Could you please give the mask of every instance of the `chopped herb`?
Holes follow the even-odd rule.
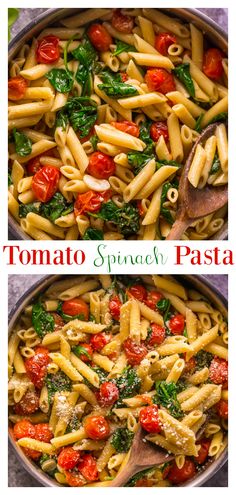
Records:
[[[220,113],[213,118],[209,123],[210,124],[217,122],[221,122],[227,120],[228,116],[228,112],[222,112]]]
[[[86,356],[90,361],[91,359],[91,357],[88,352],[83,346],[78,345],[73,347],[72,348],[72,353],[73,351],[75,355],[80,358],[81,354],[82,355]]]
[[[173,382],[166,383],[166,381],[157,381],[155,385],[156,390],[156,394],[154,398],[154,402],[159,405],[161,405],[167,409],[174,418],[181,418],[183,415],[180,404],[177,398],[177,388],[175,383]]]
[[[112,445],[118,453],[123,453],[128,452],[131,446],[133,440],[134,434],[134,433],[129,430],[127,429],[129,428],[117,428],[113,434],[112,436],[111,443]]]
[[[40,209],[40,214],[54,223],[59,217],[64,216],[72,212],[73,212],[73,204],[71,203],[67,203],[66,199],[64,197],[60,192],[56,192],[50,201],[41,204]]]
[[[199,133],[202,131],[201,123],[204,115],[205,114],[201,113],[198,118],[197,118],[195,127],[195,131]]]
[[[196,366],[197,370],[201,369],[205,367],[209,368],[212,360],[214,356],[210,353],[206,351],[202,350],[195,355],[196,362]]]
[[[32,212],[38,214],[39,214],[40,210],[40,207],[41,205],[42,204],[34,202],[36,203],[20,204],[19,207],[19,218],[24,218],[26,217],[28,213]]]
[[[56,373],[52,374],[47,374],[45,380],[46,385],[48,390],[48,396],[49,404],[51,404],[53,400],[54,396],[56,392],[67,391],[71,391],[72,387],[72,383],[68,376],[62,371],[61,370]]]
[[[184,390],[188,387],[188,383],[184,380],[183,379],[179,379],[177,383],[176,384],[176,390],[177,394],[178,394]]]
[[[79,314],[73,316],[65,314],[62,309],[63,302],[61,300],[58,305],[57,310],[56,310],[58,314],[62,317],[64,321],[68,322],[74,320],[74,319],[78,319],[83,321],[84,319],[84,315],[83,313]]]
[[[109,379],[107,379],[108,375],[108,373],[104,370],[98,366],[93,366],[92,369],[95,373],[99,376],[100,384],[105,382]]]
[[[130,397],[138,393],[139,393],[141,385],[141,380],[138,376],[136,370],[133,368],[128,367],[123,370],[123,372],[119,377],[115,379],[115,382],[119,390],[119,398],[117,402],[115,404],[116,407],[121,407],[124,405],[122,401],[126,398]]]
[[[213,175],[217,173],[220,170],[221,166],[221,165],[218,154],[216,152],[215,154],[212,165],[210,171],[209,175]]]
[[[73,414],[70,420],[68,425],[67,426],[66,433],[70,433],[78,430],[81,424],[81,423],[79,419],[76,415],[77,414]]]
[[[120,54],[120,53],[127,52],[132,52],[136,51],[135,47],[124,42],[116,39],[115,42],[116,46],[116,50],[113,52],[113,56],[116,56]]]
[[[184,84],[188,91],[190,95],[190,96],[195,97],[195,91],[194,84],[192,78],[190,74],[190,64],[188,63],[183,63],[185,64],[181,64],[174,68],[173,71],[177,78]]]
[[[115,74],[110,71],[106,70],[105,70],[100,73],[101,80],[102,78],[103,84],[98,84],[98,88],[105,92],[109,97],[114,98],[116,99],[121,98],[128,96],[132,96],[138,94],[138,92],[136,88],[132,86],[122,82],[122,79],[120,74]]]
[[[71,71],[64,69],[57,68],[53,68],[45,75],[55,89],[60,93],[65,93],[70,92],[73,86],[74,81],[73,77],[73,73]]]
[[[103,231],[101,231],[101,230],[89,227],[90,228],[87,228],[83,236],[83,240],[103,240],[104,238]]]
[[[15,144],[15,149],[17,154],[22,157],[26,156],[30,154],[32,150],[32,142],[30,138],[28,137],[23,133],[16,130],[16,128],[14,128],[12,132],[13,132],[13,136]]]
[[[46,334],[54,331],[55,322],[53,317],[50,313],[45,311],[41,302],[39,300],[37,303],[33,304],[32,313],[32,323],[35,330],[39,337],[43,338]]]
[[[96,151],[97,149],[97,144],[99,140],[97,135],[93,135],[92,137],[91,135],[90,141],[93,147],[93,151]]]

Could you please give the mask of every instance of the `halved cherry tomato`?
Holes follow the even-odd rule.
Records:
[[[132,366],[139,364],[143,360],[147,353],[147,349],[145,345],[141,343],[140,344],[136,343],[133,339],[129,338],[124,341],[123,346],[123,347],[128,363]]]
[[[16,101],[22,99],[24,95],[29,84],[29,82],[19,75],[14,77],[10,78],[8,82],[8,98],[13,101]]]
[[[66,471],[64,472],[66,479],[66,480],[69,486],[74,487],[80,487],[85,485],[86,483],[86,481],[82,474],[75,471]]]
[[[40,154],[33,158],[28,161],[26,165],[27,173],[29,175],[33,175],[40,170],[43,166],[41,163],[41,157],[45,156],[50,156],[54,157],[54,153],[53,150],[47,150],[49,151]]]
[[[139,132],[139,127],[133,122],[129,121],[115,122],[117,121],[109,123],[112,125],[112,126],[121,131],[129,134],[135,137],[139,137],[140,131]]]
[[[128,74],[124,72],[120,72],[121,78],[122,78],[122,82],[126,82],[128,79]]]
[[[158,52],[165,56],[168,54],[168,49],[170,45],[177,42],[176,36],[172,34],[164,32],[160,33],[155,37],[155,47]]]
[[[222,399],[216,404],[216,408],[219,416],[224,419],[228,419],[228,402]]]
[[[112,43],[112,38],[110,34],[104,26],[100,24],[96,23],[91,25],[88,29],[87,34],[90,40],[93,45],[97,50],[102,52],[104,51],[108,51],[110,46]]]
[[[26,359],[25,362],[26,373],[36,388],[40,389],[43,387],[44,381],[47,371],[47,366],[50,361],[49,353],[48,349],[42,346],[39,346],[34,349],[35,353],[32,357]]]
[[[35,425],[35,434],[34,438],[37,440],[48,443],[50,443],[50,441],[53,437],[53,433],[48,423],[40,423]]]
[[[55,325],[54,326],[54,331],[60,330],[65,324],[65,323],[62,317],[55,312],[51,313],[52,317],[53,315]]]
[[[82,361],[86,363],[87,363],[91,362],[93,354],[93,349],[91,345],[86,343],[81,343],[80,346],[85,352],[86,353],[81,352],[80,356],[79,356]]]
[[[182,468],[180,470],[175,463],[174,463],[169,472],[167,478],[175,485],[182,483],[192,478],[196,473],[196,469],[195,465],[193,461],[189,459],[186,459]]]
[[[120,317],[120,311],[122,304],[122,303],[118,295],[114,295],[110,298],[109,305],[109,310],[113,319],[119,321]]]
[[[175,335],[179,335],[183,334],[185,326],[185,319],[183,315],[181,314],[177,314],[172,317],[171,318],[169,322],[169,326],[171,333]]]
[[[153,486],[153,482],[152,480],[147,478],[148,477],[144,477],[136,481],[135,485],[133,486],[138,487],[151,487]]]
[[[162,472],[162,477],[164,481],[167,478],[171,468],[173,464],[172,463],[168,463],[170,464],[167,464],[164,468]]]
[[[140,216],[143,217],[145,213],[145,211],[143,207],[142,202],[141,200],[138,200],[136,205],[138,209],[139,213]]]
[[[119,396],[119,390],[117,386],[114,383],[110,382],[105,382],[101,384],[101,385],[97,396],[99,404],[103,407],[107,407],[112,405],[118,400]]]
[[[132,286],[127,290],[128,294],[129,295],[142,302],[146,300],[147,295],[147,291],[144,286],[143,286],[140,284],[136,284]]]
[[[30,415],[37,411],[39,407],[39,399],[38,394],[34,391],[32,391],[28,390],[22,398],[14,407],[15,413],[19,415]]]
[[[228,381],[228,362],[225,360],[217,357],[213,357],[215,358],[211,361],[211,364],[209,370],[209,377],[212,382],[216,384],[223,384],[223,383]]]
[[[27,437],[30,438],[35,438],[35,427],[29,420],[25,419],[19,421],[14,425],[13,430],[13,432],[14,438],[18,440],[19,439]]]
[[[156,306],[158,302],[162,299],[163,299],[163,295],[157,291],[153,290],[152,290],[147,293],[147,296],[144,302],[147,306],[153,310],[157,310],[157,308]]]
[[[161,431],[161,427],[159,422],[158,407],[157,405],[153,404],[154,405],[147,406],[140,410],[139,419],[140,424],[144,430],[150,433],[158,433]]]
[[[36,59],[38,63],[49,64],[50,64],[59,60],[60,55],[60,50],[59,43],[60,39],[58,37],[51,35],[49,35],[39,40],[37,45],[36,52]]]
[[[176,87],[173,75],[166,70],[161,68],[154,68],[152,69],[148,69],[145,76],[145,81],[149,89],[149,90],[154,91],[161,92],[159,93],[165,94],[176,89]]]
[[[210,445],[211,441],[205,438],[200,441],[196,444],[201,446],[196,457],[194,457],[194,461],[201,465],[202,464],[205,462],[208,455]]]
[[[110,192],[108,190],[104,193],[99,193],[91,190],[89,191],[78,195],[74,205],[74,210],[75,216],[77,216],[84,213],[91,212],[96,212],[100,210],[102,203],[108,201],[109,198],[110,200],[110,194],[105,194]]]
[[[164,122],[161,121],[152,123],[150,129],[150,135],[153,141],[156,142],[158,141],[161,136],[163,136],[164,140],[167,142],[169,141],[169,137],[167,124]]]
[[[151,335],[147,342],[147,344],[151,346],[157,344],[157,345],[161,345],[165,339],[165,328],[161,326],[156,323],[151,323],[150,327],[151,329]]]
[[[100,440],[107,439],[110,433],[110,428],[109,424],[106,419],[102,416],[97,415],[95,416],[90,416],[85,419],[84,424],[85,431],[88,437],[94,440]]]
[[[133,17],[126,15],[122,14],[121,9],[116,9],[113,14],[112,19],[112,25],[117,31],[128,34],[131,33],[134,26],[134,21]]]
[[[184,371],[185,373],[189,373],[195,369],[196,367],[196,359],[193,357],[192,357],[187,361],[185,360],[185,364]],[[187,359],[186,358],[186,352],[184,355],[184,359]]]
[[[222,51],[217,48],[210,48],[204,53],[203,66],[203,71],[207,77],[214,80],[218,80],[222,76],[224,71],[223,68],[222,61],[224,57],[224,55]]]
[[[66,447],[61,450],[57,461],[59,466],[64,469],[67,470],[73,469],[78,463],[80,459],[80,451],[76,450],[71,447]]]
[[[114,175],[116,168],[115,162],[114,162],[113,158],[99,151],[95,151],[95,152],[91,154],[89,160],[89,164],[87,168],[86,173],[90,174],[96,178],[99,179],[107,179],[112,175]]]
[[[104,332],[102,332],[92,336],[90,339],[90,343],[94,350],[99,351],[103,349],[103,347],[111,341],[111,335]]]
[[[32,183],[32,189],[34,193],[37,200],[42,202],[46,202],[50,200],[58,189],[58,185],[60,177],[60,171],[56,167],[50,166],[44,166],[33,176]]]
[[[89,317],[89,307],[87,303],[82,299],[78,297],[79,298],[75,298],[64,301],[62,305],[62,311],[66,314],[70,316],[74,316],[81,315],[85,321],[88,321]]]
[[[31,449],[27,448],[22,448],[22,449],[24,452],[26,456],[35,461],[39,460],[42,454],[41,452]]]
[[[86,480],[90,481],[94,481],[99,478],[98,477],[98,473],[97,464],[95,458],[90,454],[84,454],[81,458],[79,462],[78,467],[79,470]]]

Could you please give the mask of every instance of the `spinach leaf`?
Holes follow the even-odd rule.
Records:
[[[76,73],[75,78],[77,82],[81,85],[82,89],[81,96],[90,95],[91,93],[92,84],[91,77],[97,55],[95,50],[90,42],[88,37],[85,35],[80,45],[76,49],[72,51],[72,56],[77,60],[79,60],[80,64]]]
[[[58,111],[57,116],[56,114],[55,128],[60,127],[64,130],[65,130],[69,122],[69,121],[68,117],[66,113],[63,108],[63,110]]]
[[[184,390],[188,387],[188,383],[183,379],[179,379],[177,383],[176,384],[176,390],[177,394],[178,394]]]
[[[31,153],[32,149],[32,143],[31,139],[27,137],[24,133],[17,131],[15,127],[13,130],[13,134],[15,145],[16,152],[19,156],[23,157],[28,155]]]
[[[72,383],[68,376],[62,371],[61,370],[54,374],[47,374],[45,381],[48,391],[48,396],[49,404],[51,404],[53,400],[54,396],[56,392],[65,391],[71,391],[72,387]]]
[[[131,446],[134,437],[134,433],[129,430],[127,429],[129,428],[117,428],[113,434],[112,436],[111,443],[112,445],[118,453],[123,453],[128,452]]]
[[[64,69],[56,68],[52,68],[46,75],[46,77],[57,91],[61,93],[65,93],[70,92],[73,86],[73,76],[71,71]]]
[[[62,317],[65,322],[67,322],[71,321],[75,319],[84,320],[84,315],[83,313],[71,316],[64,313],[62,309],[63,302],[61,300],[58,304],[57,310],[56,310],[58,314]]]
[[[216,174],[220,169],[221,167],[221,165],[218,154],[216,152],[215,154],[211,168],[209,174],[210,175]]]
[[[8,188],[11,184],[12,186],[13,181],[12,183],[12,178],[11,174],[12,172],[9,168],[8,170]]]
[[[154,473],[154,468],[148,468],[148,469],[141,471],[133,476],[126,484],[125,486],[128,487],[134,487],[139,480],[143,478],[146,478],[147,475],[152,473],[153,471]]]
[[[69,433],[74,432],[78,430],[81,424],[81,423],[78,417],[75,413],[72,413],[72,416],[68,424],[66,429],[66,433]]]
[[[80,139],[88,135],[91,129],[94,125],[97,119],[97,106],[95,102],[87,97],[70,97],[68,101],[64,107],[64,111],[65,111],[72,126],[75,131],[79,131]]]
[[[195,355],[196,362],[196,366],[197,370],[199,370],[205,367],[209,368],[212,360],[214,356],[210,353],[206,351],[202,350]]]
[[[19,218],[24,218],[26,217],[28,213],[32,212],[38,214],[40,213],[40,208],[41,204],[39,203],[29,203],[27,204],[20,204],[19,207]]]
[[[164,324],[166,329],[169,330],[167,326],[166,327],[166,323],[169,319],[171,314],[169,311],[170,307],[170,300],[168,299],[162,298],[164,299],[159,300],[157,304],[156,303],[156,308],[163,314],[163,318]],[[169,333],[168,331],[167,333]]]
[[[128,44],[122,41],[115,39],[116,49],[113,53],[114,56],[116,56],[120,54],[120,53],[127,52],[132,52],[137,51],[134,46]]]
[[[86,95],[90,96],[91,94],[92,81],[91,80],[91,73],[89,68],[83,65],[80,65],[77,70],[75,77],[77,82],[81,85],[82,89],[81,96],[86,96]]]
[[[168,190],[174,186],[169,182],[168,182],[164,184],[162,188],[161,199],[161,210],[160,210],[162,215],[167,221],[169,223],[172,225],[173,225],[174,221],[169,209],[163,206],[163,205],[166,200]]]
[[[228,112],[222,112],[217,115],[210,121],[208,125],[216,122],[222,122],[226,120],[227,120],[228,116]]]
[[[118,211],[120,210],[112,200],[110,200],[104,203],[103,202],[99,212],[95,214],[90,214],[90,215],[98,218],[102,218],[105,221],[112,221],[116,223],[117,223],[118,215]]]
[[[81,354],[83,357],[83,355],[87,357],[90,361],[91,359],[91,357],[88,352],[83,346],[78,345],[73,347],[72,348],[72,352],[74,352],[74,354],[80,358]]]
[[[64,216],[68,214],[69,213],[73,212],[73,204],[71,203],[67,203],[66,199],[64,197],[60,192],[56,192],[50,201],[41,204],[40,210],[40,214],[51,221],[51,222],[55,222],[55,220],[62,216]]]
[[[103,232],[101,230],[89,227],[90,228],[87,228],[83,236],[83,240],[103,240],[104,238]]]
[[[128,159],[128,163],[132,166],[134,174],[137,175],[152,158],[154,158],[154,155],[150,155],[145,153],[146,152],[131,151],[130,153],[129,151],[127,155]]]
[[[48,333],[54,332],[54,328],[55,324],[53,316],[49,313],[44,310],[42,303],[39,300],[37,303],[33,304],[32,313],[32,323],[35,330],[38,335],[42,338]]]
[[[182,165],[178,162],[174,160],[158,160],[157,165],[157,169],[158,169],[163,166],[166,165],[172,166],[180,168],[181,166]],[[170,187],[174,187],[173,185]]]
[[[93,147],[93,151],[96,151],[97,149],[97,144],[99,140],[97,136],[98,135],[93,135],[92,137],[91,135],[90,141]]]
[[[196,122],[195,131],[199,133],[202,131],[201,123],[204,115],[202,112],[197,119]]]
[[[104,370],[98,366],[93,366],[92,368],[95,373],[99,376],[100,384],[105,382],[108,381],[108,373]]]
[[[136,233],[140,229],[139,220],[139,213],[138,209],[134,204],[130,203],[125,204],[122,208],[117,207],[113,201],[110,200],[102,204],[100,211],[96,214],[89,214],[92,216],[99,218],[101,218],[106,221],[111,221],[117,224],[119,231],[125,236],[129,236]]]
[[[111,97],[116,99],[121,98],[128,96],[132,96],[138,94],[138,92],[136,88],[132,86],[122,82],[122,79],[120,74],[115,74],[110,71],[106,70],[105,70],[100,73],[101,80],[102,78],[103,84],[98,84],[98,88],[105,92],[107,96]]]
[[[182,417],[183,413],[181,409],[181,406],[177,398],[177,388],[175,383],[173,382],[166,383],[166,381],[158,381],[155,383],[156,393],[154,398],[154,402],[159,405],[161,405],[167,409],[173,417],[177,419]]]
[[[190,96],[195,97],[195,91],[194,84],[192,78],[190,74],[190,64],[188,63],[184,63],[174,68],[173,71],[177,78],[184,84],[188,91],[190,95]]]
[[[120,407],[124,406],[123,402],[123,399],[130,397],[138,393],[139,393],[141,385],[141,380],[138,376],[136,370],[133,368],[128,367],[123,370],[123,372],[119,377],[115,379],[116,386],[118,387],[119,391],[119,398],[117,402],[115,403],[115,407]]]
[[[149,120],[145,120],[147,121],[142,122],[140,126],[140,132],[139,136],[141,140],[148,144],[152,143],[153,145],[153,142],[150,136],[150,130],[152,123],[153,122]]]

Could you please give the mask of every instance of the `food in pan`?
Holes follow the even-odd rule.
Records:
[[[148,276],[134,277],[101,275],[97,277],[87,276],[65,278],[52,284],[23,310],[10,336],[9,345],[9,418],[13,436],[18,445],[30,459],[59,483],[71,486],[106,486],[126,464],[134,435],[140,425],[146,433],[146,439],[174,454],[174,460],[136,475],[129,481],[128,486],[167,486],[178,485],[191,479],[212,460],[218,459],[227,445],[228,383],[227,322],[221,313],[199,293],[170,276]]]

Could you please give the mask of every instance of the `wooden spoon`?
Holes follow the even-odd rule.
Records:
[[[109,485],[115,487],[124,486],[129,479],[137,473],[143,470],[162,464],[171,460],[175,457],[169,454],[164,450],[149,441],[145,440],[146,432],[139,426],[137,431],[135,434],[132,445],[127,465],[118,474],[115,478]]]
[[[188,173],[198,144],[204,144],[209,137],[215,134],[215,132],[219,123],[215,123],[210,125],[203,131],[193,147],[188,157],[182,172],[179,184],[179,195],[178,200],[179,206],[177,212],[176,219],[166,239],[169,240],[174,240],[181,239],[182,235],[185,231],[194,221],[212,213],[224,206],[227,202],[228,198],[228,185],[215,187],[206,185],[203,189],[194,188],[188,180]]]

